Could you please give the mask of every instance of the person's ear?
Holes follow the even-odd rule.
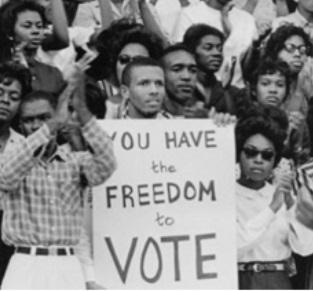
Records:
[[[130,94],[129,87],[123,84],[120,86],[120,92],[124,100],[128,99],[130,96]]]

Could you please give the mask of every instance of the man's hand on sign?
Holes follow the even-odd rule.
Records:
[[[86,289],[89,290],[104,290],[107,289],[102,286],[98,284],[94,281],[90,281],[86,282]]]
[[[217,113],[215,107],[212,107],[212,108],[209,113],[208,117],[213,120],[214,124],[218,126],[225,126],[236,123],[237,119],[236,116],[232,115],[231,115],[228,113]]]
[[[208,116],[208,111],[205,107],[204,109],[204,103],[200,101],[199,101],[192,105],[186,105],[184,109],[184,113],[183,113],[185,118],[207,118]]]

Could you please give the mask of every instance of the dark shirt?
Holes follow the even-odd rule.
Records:
[[[195,95],[196,99],[205,103],[205,108],[210,109],[214,106],[217,112],[229,113],[233,115],[237,115],[238,111],[238,103],[242,98],[246,98],[245,96],[246,94],[244,89],[240,89],[236,87],[232,86],[228,86],[228,88],[223,88],[222,83],[217,80],[216,78],[212,78],[211,83],[211,94],[208,99],[201,91],[198,85],[195,91]]]
[[[32,78],[32,90],[42,90],[51,93],[55,95],[59,95],[65,87],[65,82],[60,71],[55,67],[42,63],[36,60],[32,60],[28,62],[28,63]]]

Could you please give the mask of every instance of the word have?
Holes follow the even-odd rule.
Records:
[[[191,148],[193,147],[216,148],[217,146],[215,142],[215,130],[206,130],[195,132],[192,131],[188,132],[165,132],[164,135],[165,141],[164,139],[166,149],[177,148]],[[120,143],[120,144],[123,149],[128,151],[137,148],[137,149],[146,150],[150,148],[151,140],[150,133],[133,133],[127,132],[119,133],[115,132],[111,135],[111,139]]]
[[[107,208],[113,207],[111,202],[118,200],[119,203],[123,208],[141,206],[147,206],[153,204],[163,204],[167,203],[171,204],[183,199],[189,201],[198,200],[196,201],[202,202],[206,197],[212,201],[216,201],[216,197],[215,184],[213,179],[206,184],[200,181],[197,184],[187,180],[183,185],[181,185],[171,182],[163,183],[155,183],[151,185],[147,184],[132,185],[110,186],[106,186],[106,194]]]
[[[174,281],[182,281],[179,246],[181,243],[190,242],[191,239],[189,235],[181,235],[179,236],[166,236],[160,237],[160,243],[155,239],[149,236],[143,245],[143,249],[139,251],[140,259],[139,257],[140,265],[140,276],[145,281],[152,284],[160,280],[163,270],[164,261],[167,261],[172,264],[167,256],[163,261],[162,250],[163,244],[172,244],[173,249]],[[216,279],[219,275],[215,272],[205,272],[204,265],[207,266],[208,262],[216,259],[215,254],[203,254],[202,245],[207,245],[209,240],[216,239],[216,233],[209,233],[207,234],[195,235],[194,239],[195,249],[195,258],[191,257],[190,262],[195,262],[195,275],[198,280],[211,279]],[[130,270],[131,263],[135,254],[138,255],[137,245],[138,241],[138,237],[133,238],[129,247],[125,264],[123,267],[112,241],[111,237],[105,237],[104,239],[107,246],[115,267],[122,282],[125,284],[127,281],[128,274]],[[156,266],[155,274],[149,275],[146,273],[151,272],[151,266]],[[154,252],[157,256],[149,256],[149,251]]]

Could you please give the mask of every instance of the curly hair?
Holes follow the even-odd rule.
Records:
[[[4,63],[0,63],[0,83],[2,83],[7,80],[17,80],[20,84],[22,89],[21,94],[22,98],[31,91],[31,74],[29,70],[23,66],[19,64],[17,64],[13,62],[6,62]]]
[[[258,134],[262,135],[272,142],[274,146],[276,154],[274,165],[275,166],[278,164],[281,158],[284,147],[284,142],[287,136],[288,123],[288,119],[286,113],[280,109],[272,106],[259,106],[250,109],[246,116],[238,121],[235,131],[236,139],[236,149],[237,163],[239,160],[240,154],[247,139],[254,135]]]
[[[215,36],[221,39],[222,43],[224,43],[225,39],[225,37],[223,33],[219,30],[213,27],[206,24],[195,24],[188,28],[184,35],[183,39],[183,43],[194,53],[195,53],[197,47],[204,36],[211,35]]]
[[[45,16],[45,9],[40,5],[30,0],[22,0],[20,1],[10,1],[1,6],[0,11],[0,36],[1,40],[0,57],[0,61],[7,61],[11,59],[11,51],[14,46],[14,39],[15,37],[14,28],[19,14],[26,11],[32,11],[37,12],[40,16],[45,27],[47,24],[47,20]]]
[[[278,54],[283,50],[285,42],[287,39],[293,36],[298,36],[303,39],[304,42],[308,49],[308,56],[312,56],[313,54],[312,48],[313,50],[313,48],[308,35],[301,27],[298,27],[292,24],[287,24],[279,27],[276,31],[272,33],[267,42],[265,49],[265,55],[275,60],[278,58]]]
[[[113,82],[117,83],[116,76],[116,68],[115,68],[118,57],[122,49],[127,45],[131,43],[136,43],[140,44],[146,48],[151,58],[160,59],[163,49],[162,41],[155,35],[147,31],[144,26],[127,19],[122,19],[113,23],[108,29],[101,32],[97,38],[95,45],[96,48],[99,53],[97,60],[101,73],[96,77],[99,79],[99,75],[104,78],[109,78],[113,79]]]
[[[270,58],[266,57],[262,59],[260,59],[259,64],[255,70],[253,71],[252,76],[249,81],[250,85],[251,93],[252,100],[256,101],[257,97],[255,94],[258,81],[261,75],[272,75],[276,73],[280,73],[281,75],[285,77],[286,83],[286,92],[285,99],[286,99],[290,91],[290,72],[288,64],[286,62],[278,60],[274,60]]]

